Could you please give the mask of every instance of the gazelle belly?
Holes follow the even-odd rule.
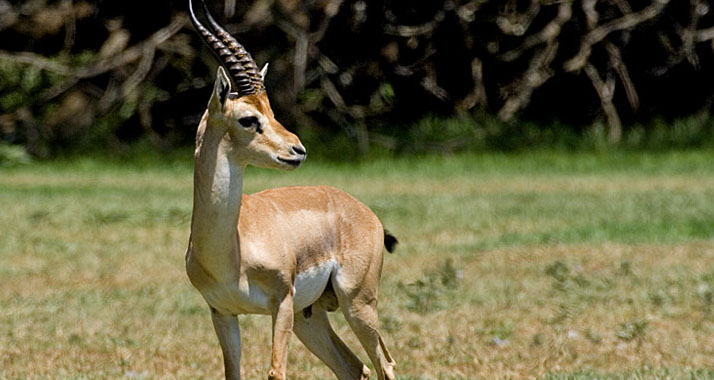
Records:
[[[210,305],[220,311],[235,314],[270,314],[271,311],[267,295],[257,286],[252,286],[246,281],[240,282],[232,282],[217,284],[213,286],[203,288],[199,290]]]
[[[270,312],[268,297],[262,289],[258,286],[252,285],[246,277],[241,278],[238,274],[232,275],[219,279],[209,275],[189,254],[187,257],[187,273],[192,283],[199,291],[210,306],[222,313],[227,314],[269,314]]]
[[[329,280],[331,275],[338,265],[336,260],[332,259],[316,266],[301,272],[296,275],[294,287],[293,307],[296,312],[305,308],[313,304],[322,294]]]

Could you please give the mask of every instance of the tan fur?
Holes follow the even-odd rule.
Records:
[[[302,342],[330,367],[339,379],[367,379],[370,372],[331,329],[325,311],[338,302],[347,320],[369,355],[380,379],[394,379],[394,361],[385,346],[378,329],[377,307],[378,287],[382,269],[384,232],[380,222],[367,206],[340,190],[327,186],[277,188],[250,195],[242,195],[242,179],[246,165],[292,169],[305,158],[298,138],[276,121],[265,93],[220,100],[221,88],[227,84],[225,73],[219,69],[213,96],[198,128],[194,180],[194,203],[190,242],[186,256],[187,272],[192,283],[202,294],[211,308],[213,321],[223,353],[227,379],[238,379],[240,375],[240,332],[235,315],[247,313],[270,314],[273,321],[273,350],[268,379],[285,379],[288,343],[293,330]],[[236,120],[248,116],[259,117],[263,133],[241,127]],[[300,312],[305,307],[313,307],[312,317]]]

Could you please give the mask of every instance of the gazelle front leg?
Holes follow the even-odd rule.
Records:
[[[289,291],[279,302],[278,307],[274,309],[272,314],[273,330],[273,342],[271,364],[271,368],[268,375],[268,380],[282,380],[286,379],[286,371],[289,343],[293,330],[293,292]]]
[[[222,349],[224,361],[225,374],[226,380],[240,380],[241,339],[240,334],[240,329],[236,315],[223,315],[211,307],[212,321]]]

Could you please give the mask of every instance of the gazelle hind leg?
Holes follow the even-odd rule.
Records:
[[[376,297],[367,297],[363,294],[358,294],[357,297],[351,298],[338,290],[337,293],[342,310],[348,323],[358,338],[360,342],[370,358],[375,369],[379,380],[395,380],[394,372],[395,362],[385,345],[378,328],[379,323],[376,305]]]
[[[396,366],[396,363],[391,354],[386,346],[382,337],[380,333],[379,338],[380,348],[381,348],[384,355],[387,360],[387,362],[391,365],[392,369]]]
[[[304,343],[306,347],[325,363],[335,374],[339,380],[368,380],[370,375],[370,371],[356,356],[336,334],[330,324],[326,311],[317,305],[312,305],[312,314],[308,319],[301,313],[296,314],[293,328],[296,336]]]

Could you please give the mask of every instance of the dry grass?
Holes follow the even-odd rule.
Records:
[[[289,184],[328,183],[350,191],[371,206],[402,242],[396,254],[386,256],[380,307],[383,329],[403,379],[583,378],[605,375],[644,378],[714,378],[714,374],[696,369],[711,368],[714,349],[714,168],[710,168],[711,153],[701,152],[684,155],[624,156],[615,157],[556,155],[462,157],[374,163],[360,166],[309,165],[293,174],[250,170],[246,182],[247,191]],[[222,360],[205,303],[188,282],[182,267],[191,208],[191,167],[184,165],[137,169],[89,162],[72,164],[45,164],[0,173],[0,378],[17,379],[180,379],[221,378]],[[270,331],[267,317],[241,316],[244,378],[264,378],[268,367]],[[330,372],[295,340],[292,345],[289,368],[290,378],[331,378]],[[333,315],[337,331],[362,358],[366,357],[339,314]]]

